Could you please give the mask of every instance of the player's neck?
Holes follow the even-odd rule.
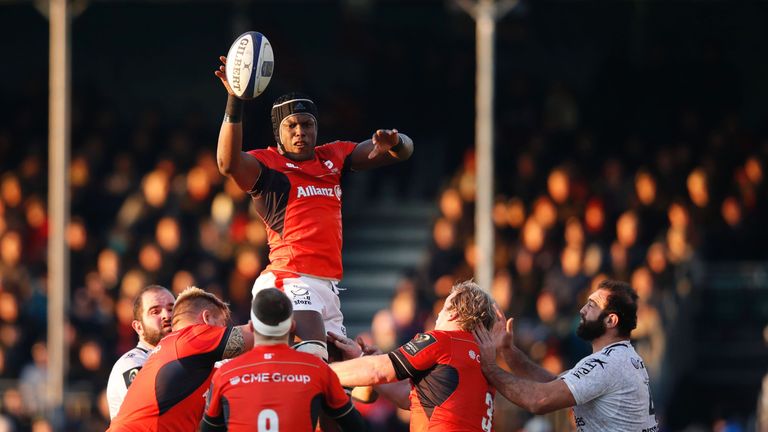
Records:
[[[610,345],[623,341],[627,340],[629,338],[620,336],[614,334],[614,335],[606,334],[592,341],[593,354]]]
[[[254,348],[258,346],[282,345],[288,345],[288,341],[286,340],[268,340],[262,339],[260,340],[255,338],[254,341]]]
[[[449,320],[439,325],[435,325],[435,330],[444,331],[460,331],[463,329],[454,321]]]

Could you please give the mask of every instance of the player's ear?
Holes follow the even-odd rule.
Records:
[[[458,319],[459,315],[457,311],[456,310],[452,310],[449,312],[449,316],[448,320],[450,321],[454,321]]]
[[[132,327],[137,334],[140,335],[143,333],[143,326],[140,320],[133,320],[131,324]]]
[[[614,313],[609,313],[605,319],[605,324],[607,328],[613,328],[617,326],[618,324],[618,316]]]
[[[211,313],[208,309],[203,309],[200,313],[200,318],[203,323],[208,325],[212,325],[212,319],[213,317]]]

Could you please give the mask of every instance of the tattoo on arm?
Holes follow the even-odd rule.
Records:
[[[231,331],[225,347],[224,352],[222,357],[226,359],[235,357],[245,352],[245,343],[242,331],[239,327],[233,327]]]

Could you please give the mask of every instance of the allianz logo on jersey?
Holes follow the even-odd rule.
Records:
[[[335,197],[340,201],[342,193],[340,185],[336,185],[333,187],[319,187],[311,185],[306,186],[297,186],[297,198],[320,196]]]
[[[311,382],[311,376],[306,374],[284,374],[277,372],[271,373],[263,372],[261,373],[247,373],[240,376],[235,376],[229,379],[231,385],[258,383],[292,383],[307,384]]]

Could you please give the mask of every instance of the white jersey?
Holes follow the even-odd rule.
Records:
[[[656,432],[658,428],[653,402],[650,393],[650,380],[643,361],[628,340],[607,346],[603,349],[584,358],[572,369],[560,376],[570,390],[577,404],[573,409],[577,431],[584,432],[610,431],[617,432]]]
[[[109,378],[106,392],[109,408],[110,418],[113,419],[117,414],[119,409],[122,404],[129,387],[147,359],[152,347],[144,343],[140,342],[137,346],[120,357],[112,368]]]

